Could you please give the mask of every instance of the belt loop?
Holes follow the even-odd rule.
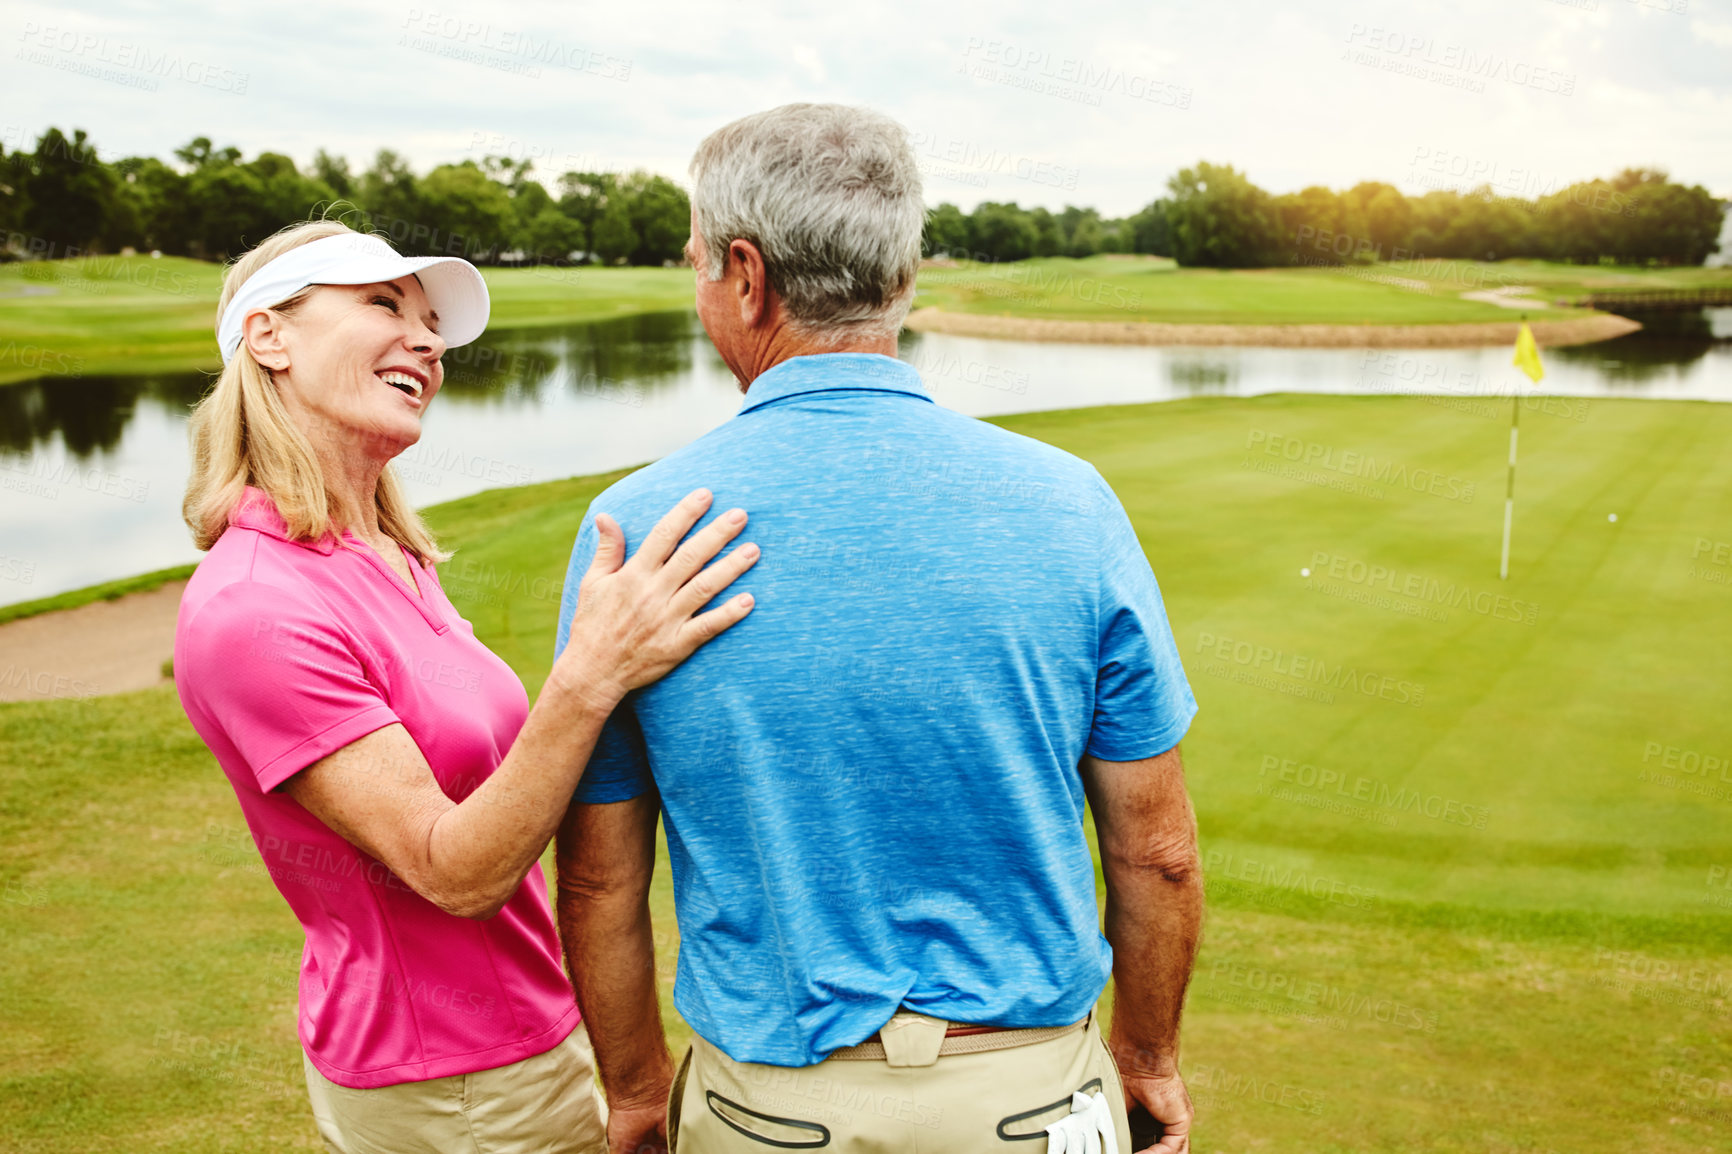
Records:
[[[947,1025],[946,1021],[907,1010],[900,1010],[879,1031],[884,1050],[886,1064],[892,1067],[922,1067],[936,1064],[945,1039]]]

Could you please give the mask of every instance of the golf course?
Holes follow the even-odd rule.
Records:
[[[1715,404],[1598,399],[1567,416],[1523,410],[1521,494],[1508,581],[1496,577],[1507,442],[1498,425],[1414,398],[1273,395],[1025,414],[995,421],[1092,461],[1124,500],[1157,576],[1201,711],[1183,747],[1200,829],[1209,907],[1184,1027],[1182,1068],[1198,1107],[1197,1152],[1700,1150],[1719,1148],[1732,1121],[1732,832],[1732,732],[1725,701],[1732,614],[1732,408]],[[7,1149],[23,1152],[315,1150],[294,1026],[301,933],[266,872],[227,783],[165,685],[131,694],[0,705],[0,1031],[8,1038],[0,1086]],[[563,566],[586,504],[616,473],[480,493],[427,511],[452,559],[442,570],[451,599],[535,692],[548,671]],[[176,357],[208,342],[208,283],[172,328],[152,297],[135,331],[120,323],[54,337],[86,359]],[[676,1053],[690,1035],[667,1001],[678,942],[664,848],[653,896],[665,1016]],[[71,296],[4,301],[0,343],[40,328]],[[500,311],[553,308],[527,271],[492,278]],[[689,270],[635,270],[645,299],[689,293]],[[1343,292],[1403,291],[1346,277]]]
[[[1135,322],[1171,325],[1243,325],[1430,326],[1510,323],[1519,315],[1509,307],[1460,296],[1505,290],[1513,301],[1530,303],[1540,325],[1605,316],[1573,304],[1595,291],[1663,292],[1681,289],[1732,289],[1732,269],[1587,267],[1532,261],[1411,260],[1360,266],[1246,270],[1182,269],[1166,258],[1101,255],[1084,259],[1052,258],[998,264],[937,262],[921,271],[916,309],[1036,320]],[[0,265],[0,384],[45,376],[68,377],[219,368],[209,333],[223,269],[215,264],[176,257],[105,256]],[[520,329],[690,308],[692,271],[686,268],[546,267],[485,269],[496,329]]]
[[[1732,150],[1732,0],[1316,5],[671,5],[497,4],[297,11],[115,3],[17,6],[0,138],[0,1154],[1732,1154]],[[700,509],[680,542],[655,526]]]

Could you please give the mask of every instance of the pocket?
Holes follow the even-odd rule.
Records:
[[[1045,1127],[1066,1117],[1072,1112],[1072,1097],[1068,1094],[1062,1099],[1001,1119],[996,1129],[996,1135],[1001,1141],[1010,1142],[1047,1139]],[[1096,1077],[1075,1088],[1076,1092],[1091,1095],[1104,1089],[1103,1079]]]
[[[814,1149],[829,1146],[832,1132],[822,1124],[804,1120],[765,1114],[728,1099],[712,1090],[705,1090],[705,1101],[711,1113],[738,1133],[769,1146],[785,1149]]]
[[[667,1134],[669,1154],[676,1154],[677,1149],[681,1107],[685,1087],[693,1058],[693,1047],[689,1044],[687,1049],[671,1086],[667,1106]]]

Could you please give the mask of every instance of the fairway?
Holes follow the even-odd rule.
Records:
[[[1591,291],[1732,287],[1732,270],[1595,268],[1534,262],[1405,261],[1358,267],[1237,270],[1179,269],[1166,258],[1099,256],[1081,260],[1058,258],[922,269],[915,305],[955,312],[1076,320],[1248,325],[1289,324],[1385,325],[1508,322],[1519,314],[1489,303],[1459,299],[1461,292],[1511,285],[1532,285],[1540,302],[1571,301]],[[221,368],[212,333],[222,267],[178,257],[98,257],[0,265],[0,385],[38,377],[60,378]],[[548,267],[483,269],[492,299],[491,328],[500,330],[565,324],[692,308],[693,274],[689,268]],[[1551,306],[1535,319],[1558,320],[1596,315],[1590,310]]]
[[[1505,322],[1518,318],[1519,312],[1482,301],[1461,299],[1460,294],[1520,286],[1535,290],[1518,298],[1535,301],[1534,319],[1561,320],[1594,315],[1591,309],[1558,306],[1593,292],[1732,287],[1732,269],[1591,267],[1519,260],[1491,263],[1449,259],[1414,259],[1344,267],[1298,267],[1239,270],[1180,268],[1166,258],[1102,255],[1083,259],[1047,258],[1004,264],[963,263],[955,267],[923,269],[915,305],[955,312],[1072,320],[1135,321],[1175,324],[1345,324],[1388,325]]]
[[[1726,703],[1732,628],[1732,407],[1602,399],[1527,408],[1510,580],[1497,580],[1508,423],[1418,398],[1277,396],[1037,413],[995,420],[1093,461],[1125,502],[1156,572],[1201,711],[1183,747],[1199,819],[1210,910],[1185,1022],[1183,1067],[1198,1108],[1196,1152],[1700,1150],[1722,1148],[1732,1116],[1732,831],[1732,723]],[[228,786],[166,687],[121,697],[0,706],[1,1096],[9,1151],[316,1149],[293,1028],[300,931],[264,872]],[[441,572],[450,597],[535,693],[548,669],[565,560],[585,506],[616,474],[475,495],[429,512],[453,558]],[[689,1035],[667,1004],[677,943],[664,848],[653,894],[664,1007],[676,1047]]]
[[[220,368],[213,331],[224,266],[177,257],[102,256],[0,265],[0,384],[42,376],[73,378],[92,375]],[[569,323],[691,307],[692,282],[690,269],[561,267],[484,268],[492,303],[492,327],[517,328]]]

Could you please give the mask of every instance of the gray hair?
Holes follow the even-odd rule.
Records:
[[[762,254],[770,284],[781,298],[795,333],[811,338],[858,338],[896,335],[911,304],[925,218],[921,177],[905,129],[895,121],[869,109],[830,104],[789,104],[737,120],[709,135],[698,148],[691,165],[694,212],[704,248],[705,271],[712,281],[724,276],[729,246],[735,238],[753,242]]]

